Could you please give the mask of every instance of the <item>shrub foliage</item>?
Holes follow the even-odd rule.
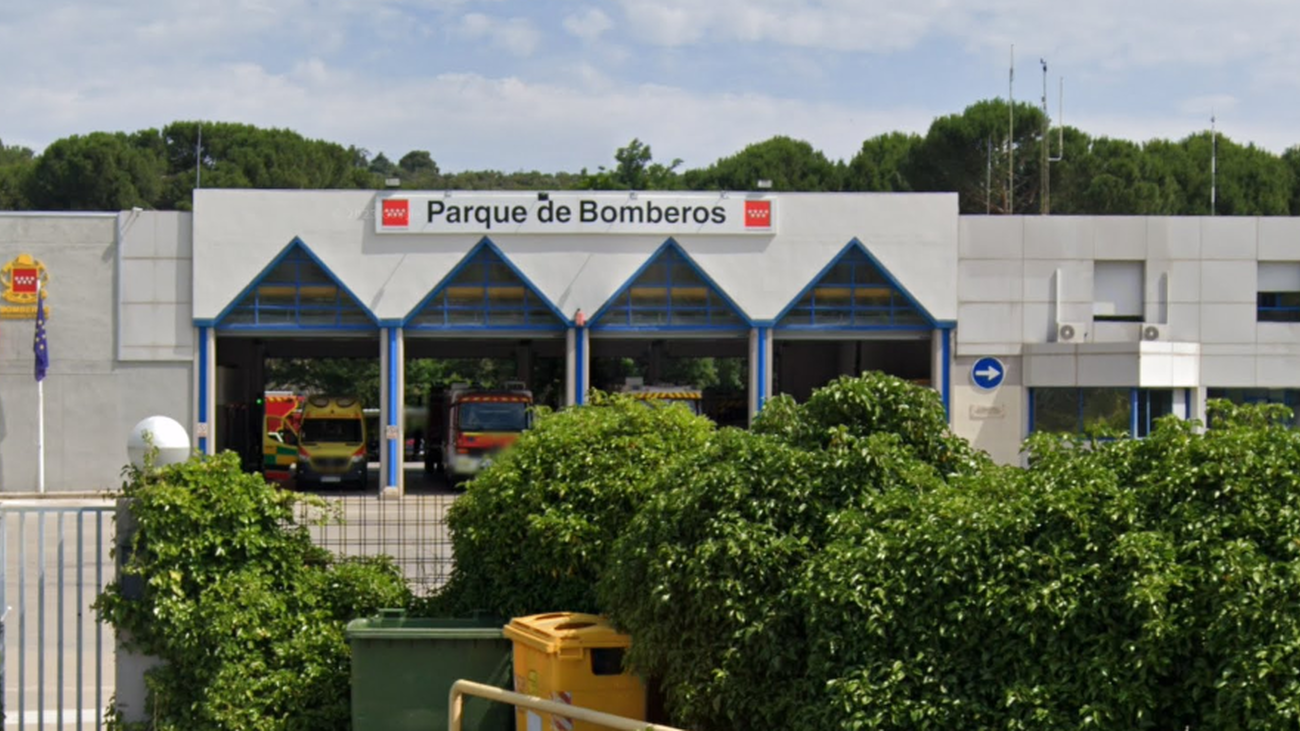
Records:
[[[350,724],[349,649],[343,630],[348,619],[374,614],[380,607],[403,607],[410,603],[410,593],[392,562],[383,559],[339,560],[313,545],[305,527],[294,523],[294,505],[303,498],[268,485],[259,474],[242,474],[236,454],[228,453],[164,468],[131,471],[123,492],[136,528],[129,537],[129,552],[115,579],[97,601],[98,615],[117,629],[119,639],[135,650],[163,661],[147,673],[149,728],[164,730],[243,729],[337,729]]]
[[[1300,535],[1300,435],[1279,425],[1278,415],[1224,408],[1206,434],[1187,422],[1166,419],[1147,439],[1095,442],[1039,436],[1028,442],[1028,469],[992,467],[948,435],[930,395],[883,376],[837,381],[803,406],[778,403],[752,434],[722,433],[681,471],[686,477],[651,500],[615,546],[600,588],[606,610],[635,639],[631,659],[642,672],[662,678],[677,723],[711,730],[769,726],[802,729],[1296,728],[1300,721]]]
[[[671,482],[681,478],[675,465],[704,447],[713,431],[713,423],[680,407],[655,407],[623,396],[592,393],[587,406],[552,413],[542,409],[531,428],[491,468],[475,478],[447,514],[456,562],[452,579],[436,601],[434,611],[451,612],[485,611],[505,618],[549,611],[598,611],[594,587],[613,542],[663,479]]]

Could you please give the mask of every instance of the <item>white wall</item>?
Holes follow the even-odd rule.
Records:
[[[194,272],[194,318],[213,319],[297,236],[381,319],[403,319],[482,237],[478,235],[375,234],[373,219],[374,191],[277,191],[201,190],[194,193]],[[953,194],[781,194],[776,197],[780,233],[770,236],[731,236],[673,235],[680,245],[753,320],[773,319],[853,238],[859,239],[937,320],[956,318],[957,240],[957,200]],[[534,235],[494,234],[490,238],[533,283],[570,319],[579,308],[591,316],[665,242],[667,235]]]
[[[1005,217],[963,216],[960,221],[957,350],[958,359],[990,355],[1022,358],[1025,386],[1236,387],[1300,387],[1300,324],[1257,322],[1258,261],[1300,261],[1300,219],[1228,217]],[[1094,263],[1098,261],[1141,261],[1144,268],[1144,322],[1161,325],[1169,342],[1140,343],[1140,323],[1092,322]],[[1052,344],[1057,322],[1085,322],[1091,333],[1088,342],[1076,345]],[[988,429],[971,423],[962,408],[954,408],[954,423],[960,433],[977,434]],[[983,440],[990,445],[1005,437]],[[1027,425],[1022,414],[1021,435]]]
[[[192,312],[192,217],[190,213],[129,211],[120,214],[121,245],[117,264],[119,275],[118,306],[121,313],[118,358],[124,361],[163,361],[188,362],[192,360],[195,346]]]
[[[127,363],[116,360],[119,292],[115,276],[118,218],[116,214],[0,214],[0,260],[5,264],[24,252],[37,258],[49,271],[47,338],[51,363],[45,383],[46,491],[51,492],[101,490],[120,486],[120,469],[127,463],[126,442],[130,429],[144,417],[158,414],[170,416],[183,424],[192,424],[189,403],[191,372],[188,362],[156,363]],[[37,400],[34,376],[33,320],[0,320],[0,492],[30,492],[36,489]]]

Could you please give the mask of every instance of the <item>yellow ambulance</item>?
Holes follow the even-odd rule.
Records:
[[[319,489],[325,487],[348,487],[363,489],[368,485],[368,469],[365,415],[360,400],[354,397],[309,396],[304,404],[298,447],[298,458],[295,474],[296,486],[301,489]]]

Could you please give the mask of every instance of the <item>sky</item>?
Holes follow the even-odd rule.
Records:
[[[1280,153],[1300,139],[1300,3],[1286,0],[519,0],[0,0],[0,141],[40,150],[58,138],[95,131],[132,131],[197,119],[280,127],[398,159],[409,150],[428,150],[444,172],[475,170],[568,172],[614,166],[613,153],[635,138],[649,145],[656,160],[698,169],[779,134],[805,140],[834,160],[850,160],[867,138],[896,131],[924,134],[931,121],[985,99],[1008,97],[1040,106],[1046,81],[1049,115],[1096,137],[1177,140],[1215,126],[1224,136]]]

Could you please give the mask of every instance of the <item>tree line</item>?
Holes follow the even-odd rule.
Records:
[[[682,160],[655,161],[649,144],[636,138],[615,152],[613,165],[571,172],[469,170],[443,173],[429,150],[411,150],[394,161],[384,153],[305,137],[291,130],[232,123],[177,121],[164,127],[133,132],[95,132],[58,139],[38,155],[26,147],[0,145],[0,210],[189,210],[194,188],[381,189],[397,187],[404,189],[516,190],[753,190],[761,184],[776,192],[957,192],[963,214],[1222,215],[1300,215],[1300,144],[1279,154],[1206,131],[1175,141],[1156,139],[1142,143],[1091,135],[1074,127],[1052,127],[1042,110],[1030,104],[995,99],[976,102],[960,113],[936,118],[924,135],[893,132],[866,139],[850,160],[833,160],[807,142],[782,135],[758,142],[702,168],[682,169]]]

